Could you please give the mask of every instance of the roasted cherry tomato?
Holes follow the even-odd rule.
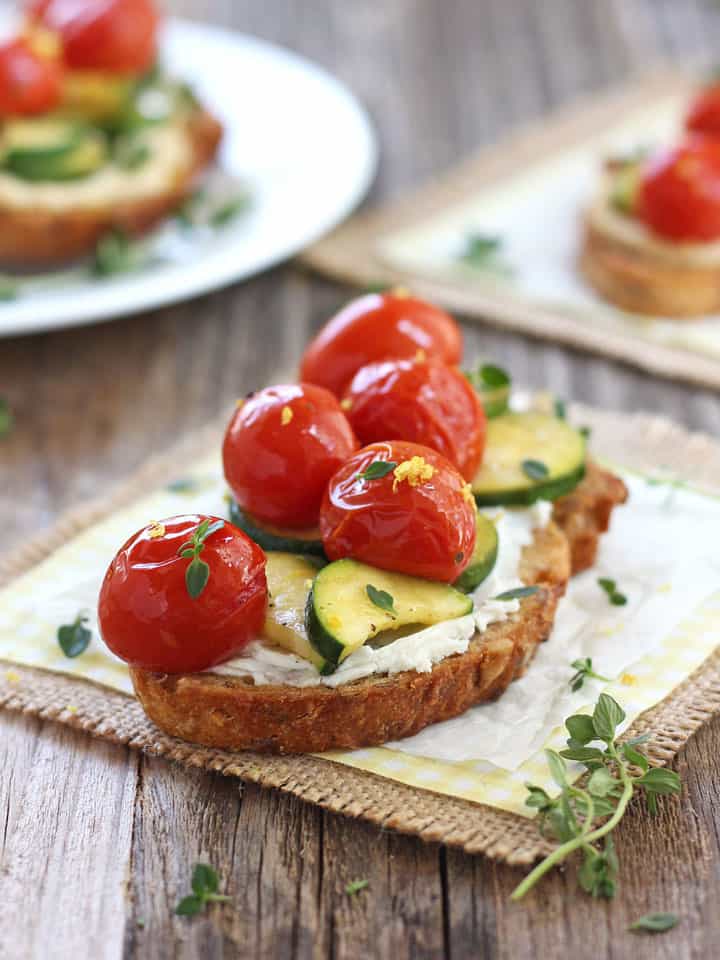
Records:
[[[429,357],[436,357],[450,364],[458,364],[462,353],[462,338],[460,330],[453,318],[437,307],[398,291],[381,294],[370,294],[350,302],[324,326],[306,350],[301,363],[301,380],[324,386],[340,396],[358,369],[369,363],[382,360],[413,357],[421,350]]]
[[[359,440],[365,444],[383,440],[406,440],[427,446],[441,453],[454,464],[466,480],[471,480],[480,465],[485,446],[486,416],[477,394],[468,381],[456,367],[451,367],[438,360],[409,359],[388,361],[368,365],[357,372],[346,392],[342,405]]]
[[[308,528],[316,525],[325,487],[337,468],[359,445],[337,399],[329,391],[311,384],[276,385],[253,394],[240,404],[227,429],[223,446],[223,459],[226,480],[239,505],[257,518],[281,527]]]
[[[112,652],[132,665],[164,673],[198,672],[237,656],[249,642],[261,633],[267,601],[264,553],[250,538],[226,521],[195,515],[179,516],[148,525],[132,536],[120,549],[108,568],[100,593],[98,612],[101,635]],[[201,524],[209,520],[209,533],[203,540]],[[196,564],[194,580],[188,574],[189,565]],[[207,564],[207,578],[203,588],[203,564]]]
[[[54,109],[60,102],[62,91],[62,70],[58,63],[41,57],[33,51],[26,41],[19,39],[0,46],[0,116],[27,115],[40,114]]]
[[[655,233],[676,242],[708,242],[720,238],[720,142],[707,137],[695,136],[676,147],[650,159],[643,172],[637,203],[638,216]]]
[[[326,553],[331,560],[350,557],[384,569],[445,582],[454,582],[470,561],[475,544],[476,530],[476,508],[469,486],[451,463],[435,451],[419,445],[402,441],[386,441],[364,447],[343,464],[331,479],[320,512],[320,529]]]
[[[30,17],[60,35],[65,63],[73,69],[106,71],[120,73],[140,73],[151,67],[156,58],[159,17],[152,0],[41,0],[28,4]]]
[[[686,129],[694,133],[708,134],[714,136],[720,136],[720,83],[715,83],[700,91],[691,104],[685,123]]]

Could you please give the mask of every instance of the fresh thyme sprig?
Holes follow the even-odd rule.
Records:
[[[591,715],[574,715],[565,720],[568,733],[567,748],[559,753],[547,749],[546,754],[552,777],[560,788],[560,795],[552,799],[543,788],[529,783],[526,804],[539,811],[541,832],[548,828],[560,843],[553,852],[534,868],[512,893],[512,900],[519,900],[551,869],[577,851],[582,851],[583,860],[578,872],[578,880],[582,888],[593,896],[611,897],[615,894],[618,865],[611,834],[624,815],[635,792],[644,791],[650,813],[657,811],[657,795],[679,793],[682,785],[676,772],[663,768],[651,768],[641,746],[649,739],[649,735],[634,738],[621,744],[616,741],[616,730],[626,717],[620,705],[608,694],[601,694]],[[565,760],[577,761],[585,766],[589,776],[583,787],[569,782]],[[604,748],[590,745],[597,742],[603,743]],[[633,769],[640,769],[640,774],[632,773]]]
[[[205,910],[208,904],[214,902],[229,902],[231,897],[218,893],[219,881],[218,874],[210,865],[199,863],[194,866],[191,882],[192,894],[187,896],[180,900],[175,909],[176,916],[193,916]]]
[[[366,879],[356,879],[346,884],[345,891],[348,896],[352,896],[369,887],[369,881]]]
[[[592,662],[592,658],[588,657],[587,658],[577,659],[572,662],[571,666],[576,672],[569,681],[572,692],[575,692],[583,687],[585,680],[592,678],[602,681],[609,682],[610,678],[599,674],[593,670]]]
[[[617,589],[616,581],[609,578],[599,578],[597,583],[606,594],[611,604],[617,606],[621,606],[627,604],[627,597]]]
[[[178,550],[180,556],[192,560],[186,569],[185,578],[186,586],[188,593],[192,599],[197,599],[206,587],[210,574],[209,564],[199,558],[204,547],[207,537],[224,526],[224,520],[217,520],[212,522],[208,517],[200,523],[190,539],[182,544]]]

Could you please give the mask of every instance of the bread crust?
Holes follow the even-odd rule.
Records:
[[[537,593],[522,600],[518,613],[474,636],[466,653],[447,657],[426,673],[408,671],[390,676],[370,677],[332,688],[320,685],[300,688],[287,685],[254,685],[252,680],[209,673],[168,675],[130,668],[135,691],[148,716],[167,733],[195,743],[226,750],[251,750],[273,753],[321,752],[370,746],[413,735],[430,724],[459,715],[473,705],[499,697],[514,679],[523,674],[539,646],[551,633],[557,607],[571,573],[584,569],[594,561],[600,533],[607,529],[613,507],[625,501],[628,492],[620,479],[590,462],[584,479],[574,492],[556,502],[554,512],[558,520],[535,532],[533,542],[523,550],[520,573],[523,582],[541,587]]]
[[[582,244],[578,263],[580,271],[593,288],[606,300],[627,311],[639,314],[670,317],[680,320],[718,312],[720,308],[720,267],[671,262],[647,250],[626,243],[595,226],[590,213],[584,219]]]
[[[199,108],[187,118],[187,134],[191,147],[192,161],[164,191],[135,200],[81,209],[53,210],[38,208],[27,209],[0,205],[0,265],[15,268],[38,269],[59,265],[91,254],[101,237],[111,230],[121,230],[133,238],[145,234],[173,212],[191,192],[198,176],[215,158],[224,132],[221,123],[207,110]]]

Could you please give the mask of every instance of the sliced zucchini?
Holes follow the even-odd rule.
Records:
[[[642,172],[641,162],[628,162],[621,165],[618,170],[613,173],[610,194],[610,204],[617,210],[625,214],[632,214],[635,210]]]
[[[470,593],[489,576],[496,563],[498,551],[498,534],[494,523],[478,511],[476,526],[476,540],[472,558],[468,566],[454,584],[455,588],[465,593]]]
[[[571,491],[585,475],[585,437],[565,421],[547,414],[536,412],[506,413],[488,422],[486,449],[482,465],[471,484],[477,505],[529,505],[541,499],[553,500]]]
[[[242,510],[234,499],[230,501],[229,513],[231,522],[241,529],[265,551],[280,551],[297,554],[305,554],[325,558],[322,541],[318,529],[301,530],[282,528],[260,522],[250,514]]]
[[[383,632],[409,626],[422,627],[463,616],[473,609],[472,599],[452,586],[383,570],[349,559],[342,559],[329,564],[317,574],[307,601],[305,621],[306,632],[312,646],[329,662],[339,664],[354,651]],[[370,592],[376,597],[376,602],[370,599]]]
[[[130,77],[104,72],[71,70],[66,72],[63,83],[61,111],[66,115],[82,119],[101,123],[118,117],[127,110],[138,81]]]
[[[23,179],[34,181],[62,181],[83,177],[91,174],[104,165],[108,156],[107,138],[100,131],[87,128],[72,122],[54,119],[48,120],[11,122],[3,128],[3,168]]]
[[[321,674],[331,672],[335,669],[309,643],[304,625],[306,601],[313,581],[318,571],[318,563],[308,558],[287,553],[277,552],[268,554],[266,565],[269,600],[263,631],[264,636],[283,648],[311,662]]]

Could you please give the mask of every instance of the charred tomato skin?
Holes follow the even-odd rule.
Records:
[[[239,655],[250,641],[261,633],[268,598],[264,552],[243,533],[226,521],[221,528],[207,537],[199,556],[209,567],[209,576],[203,591],[195,598],[190,596],[184,579],[190,560],[179,553],[180,546],[188,540],[206,517],[192,514],[173,517],[144,527],[131,536],[118,551],[108,567],[99,595],[98,618],[102,638],[111,651],[131,665],[153,671],[171,674],[202,671]]]
[[[360,446],[336,397],[323,388],[309,383],[274,385],[251,395],[236,410],[227,429],[223,445],[223,461],[226,480],[239,506],[257,518],[278,526],[298,529],[315,527],[326,485],[335,470]]]
[[[403,441],[385,441],[363,447],[340,467],[329,483],[320,513],[320,531],[327,556],[332,560],[350,557],[380,568],[428,579],[451,583],[458,578],[470,561],[475,544],[476,528],[476,509],[467,485],[458,471],[445,457],[430,448]],[[393,469],[378,479],[365,479],[361,476],[371,464],[379,462],[400,464],[413,462],[414,457],[433,470],[430,479],[400,480]]]

